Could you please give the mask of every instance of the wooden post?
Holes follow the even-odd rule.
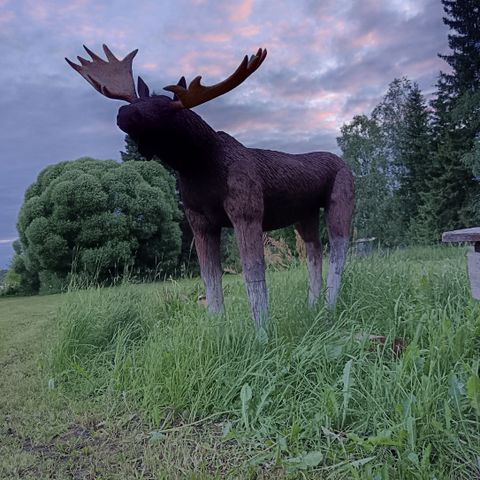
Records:
[[[454,231],[444,232],[442,236],[442,242],[466,242],[473,243],[473,249],[468,252],[467,259],[468,273],[471,287],[472,297],[477,300],[480,300],[480,227],[473,227]]]
[[[369,238],[362,238],[355,241],[355,254],[362,257],[371,255],[372,254],[376,237],[373,237]]]

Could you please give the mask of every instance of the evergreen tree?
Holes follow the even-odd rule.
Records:
[[[434,160],[428,173],[430,190],[421,209],[423,218],[428,222],[430,228],[424,231],[427,238],[439,239],[442,231],[474,225],[480,223],[480,212],[478,208],[479,184],[474,173],[477,144],[480,130],[479,117],[480,105],[479,101],[480,81],[480,2],[476,0],[442,0],[445,12],[444,23],[452,29],[447,39],[452,53],[440,56],[453,68],[450,73],[441,72],[437,85],[437,98],[431,103],[434,110],[433,134]]]
[[[399,133],[397,157],[396,162],[398,166],[398,178],[399,186],[397,194],[400,206],[401,222],[406,235],[406,242],[417,239],[416,230],[418,223],[419,210],[429,189],[428,180],[428,172],[431,167],[432,157],[429,150],[430,138],[430,131],[427,107],[423,95],[415,82],[406,97],[404,108],[404,116],[402,124],[402,129]]]
[[[450,27],[451,32],[448,36],[448,43],[452,52],[447,55],[440,55],[452,68],[452,72],[440,74],[448,88],[448,92],[452,99],[456,99],[468,91],[478,91],[480,83],[480,0],[441,0],[446,15],[443,19],[444,23]]]
[[[120,151],[122,162],[133,161],[147,161],[147,159],[141,155],[139,151],[138,152],[138,147],[134,140],[127,134],[125,137],[125,151]]]

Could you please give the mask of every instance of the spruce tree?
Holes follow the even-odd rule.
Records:
[[[479,135],[479,106],[478,99],[480,83],[480,2],[476,0],[441,0],[446,14],[443,20],[451,29],[448,40],[451,51],[448,55],[439,55],[451,66],[451,72],[440,74],[437,84],[437,98],[431,103],[434,111],[433,126],[433,161],[427,175],[429,184],[429,191],[421,208],[421,213],[429,228],[424,231],[426,238],[439,240],[442,231],[476,225],[480,222],[480,213],[477,207],[480,186],[469,163]]]
[[[468,91],[478,91],[480,84],[480,0],[441,0],[446,14],[443,19],[444,23],[450,27],[451,32],[448,36],[448,43],[452,52],[447,55],[439,55],[453,68],[451,73],[442,73],[441,77],[445,80],[452,98],[457,99]]]
[[[414,83],[407,96],[404,109],[403,127],[399,135],[397,159],[399,188],[397,192],[400,208],[401,222],[405,230],[407,242],[418,239],[415,231],[418,221],[419,209],[423,202],[424,195],[428,192],[428,171],[431,167],[432,157],[429,151],[430,131],[427,107],[423,96],[417,84]]]
[[[138,152],[138,147],[134,140],[128,135],[126,135],[124,141],[125,139],[125,151],[120,151],[122,162],[133,161],[147,161],[147,159],[141,155],[139,151]]]

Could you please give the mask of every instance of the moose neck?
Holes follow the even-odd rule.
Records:
[[[155,106],[153,102],[149,105],[144,103],[139,123],[135,122],[135,110],[125,110],[126,115],[119,114],[119,126],[135,140],[141,154],[148,158],[155,156],[181,174],[187,176],[197,175],[201,172],[209,171],[216,166],[216,163],[220,157],[218,153],[221,146],[218,134],[198,115],[187,109],[179,109],[175,111],[168,111],[166,115],[160,110],[150,109],[150,105]]]
[[[200,116],[189,110],[185,109],[178,112],[175,115],[158,145],[158,151],[157,156],[163,161],[183,175],[196,175],[201,171],[209,170],[215,167],[219,155],[220,143],[218,135]]]

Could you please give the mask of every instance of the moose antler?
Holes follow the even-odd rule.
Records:
[[[183,107],[188,108],[194,107],[226,93],[239,85],[254,72],[258,69],[265,59],[267,54],[267,50],[260,47],[256,54],[251,56],[250,59],[246,56],[232,75],[226,79],[219,83],[211,86],[205,86],[200,83],[202,77],[198,76],[192,80],[188,87],[188,89],[180,85],[170,85],[164,88],[164,90],[171,91],[177,96]]]
[[[87,60],[79,56],[77,57],[81,65],[78,65],[65,58],[69,65],[81,75],[98,91],[105,96],[109,98],[124,100],[130,103],[138,99],[135,89],[132,70],[132,63],[133,59],[139,50],[137,49],[131,52],[122,60],[118,60],[104,43],[103,48],[108,61],[106,61],[84,46],[85,49],[92,59],[92,61]]]

